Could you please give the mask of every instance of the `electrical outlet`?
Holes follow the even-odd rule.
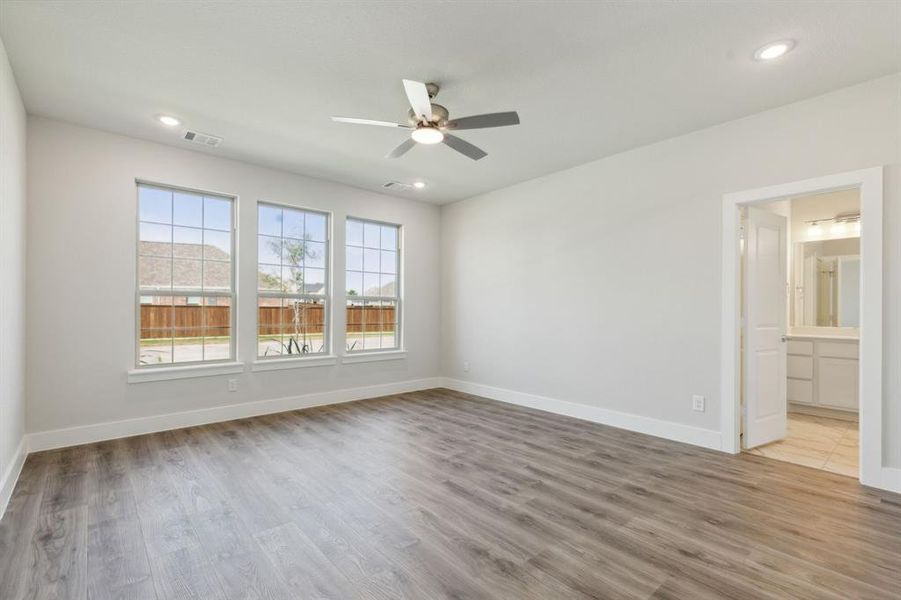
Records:
[[[465,372],[469,372],[470,368],[470,364],[469,361],[464,361],[463,364],[463,371]]]
[[[692,408],[694,411],[703,412],[705,411],[705,397],[700,395],[692,395]]]
[[[238,380],[235,378],[233,378],[228,380],[228,391],[231,392],[237,392],[238,390]]]

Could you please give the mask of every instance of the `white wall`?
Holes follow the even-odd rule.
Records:
[[[2,41],[0,41],[0,516],[5,508],[6,494],[12,490],[4,489],[8,474],[17,468],[16,455],[25,430],[25,336],[26,176],[26,114]]]
[[[721,203],[725,193],[891,163],[886,176],[885,243],[885,463],[901,466],[901,252],[901,182],[898,175],[901,76],[895,75],[614,156],[442,207],[442,372],[448,377],[718,431],[720,422]],[[691,394],[707,396],[707,412],[691,411]],[[469,373],[461,368],[469,360]]]
[[[29,245],[28,262],[28,432],[34,432],[260,400],[433,377],[438,374],[439,287],[439,209],[435,206],[385,195],[40,118],[28,118]],[[238,393],[227,393],[226,379],[235,375],[138,384],[127,384],[126,373],[134,363],[136,178],[238,195],[239,359],[250,362],[255,358],[256,200],[265,200],[334,212],[334,296],[343,299],[343,223],[346,215],[400,223],[405,227],[405,332],[408,359],[240,374]],[[336,338],[336,348],[343,348],[343,338]]]
[[[886,171],[885,244],[885,453],[887,465],[901,465],[901,202],[899,76],[892,76],[638,149],[441,208],[334,184],[39,118],[29,119],[28,146],[28,404],[27,430],[32,432],[441,375],[715,431],[719,425],[720,207],[723,193],[882,164],[894,165]],[[128,385],[125,376],[133,361],[134,305],[135,177],[239,195],[239,285],[242,292],[240,358],[252,361],[255,349],[252,335],[255,245],[255,201],[259,199],[333,211],[338,225],[346,214],[399,222],[406,226],[406,360],[241,374],[239,393],[225,393],[225,377]],[[335,227],[335,297],[343,294],[343,228]],[[706,395],[709,406],[704,414],[690,411],[691,394]],[[439,366],[439,296],[441,337]]]

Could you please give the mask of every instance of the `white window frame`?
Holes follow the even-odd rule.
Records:
[[[219,367],[237,364],[238,332],[237,322],[238,306],[236,271],[237,255],[237,207],[238,199],[237,195],[140,179],[135,179],[135,205],[136,209],[135,224],[135,338],[134,370],[128,374],[130,382],[156,380],[132,375],[136,372],[174,372],[183,371],[189,375],[199,367]],[[140,255],[141,238],[140,187],[151,187],[173,192],[185,192],[230,200],[231,206],[230,265],[230,278],[231,290],[225,292],[182,289],[172,288],[168,291],[157,292],[149,289],[142,289],[140,283]],[[206,297],[223,297],[229,299],[229,357],[223,359],[147,364],[140,364],[141,344],[141,296],[200,297],[202,302]],[[236,368],[222,372],[237,372]],[[161,377],[161,379],[180,377],[176,375],[171,377]]]
[[[326,221],[324,246],[326,255],[325,261],[324,293],[320,295],[300,293],[262,291],[259,287],[259,275],[260,257],[257,249],[255,269],[257,275],[255,284],[256,294],[255,323],[255,370],[272,370],[265,365],[260,367],[260,363],[281,363],[303,361],[312,364],[334,364],[333,346],[332,291],[332,230],[333,214],[329,211],[288,204],[258,200],[256,207],[257,228],[255,234],[255,241],[259,249],[259,235],[266,235],[260,232],[259,221],[260,206],[267,206],[282,210],[291,210],[322,215]],[[259,355],[259,298],[289,298],[303,300],[317,300],[323,302],[323,322],[325,330],[323,334],[323,352],[294,355],[281,354],[269,356]],[[279,238],[284,239],[284,230]]]
[[[379,296],[370,296],[362,295],[348,296],[346,287],[343,308],[346,314],[348,300],[362,301],[365,308],[367,301],[379,301],[392,300],[396,303],[395,308],[395,346],[388,348],[349,350],[347,346],[347,325],[346,320],[344,330],[345,348],[344,353],[345,359],[341,362],[368,362],[362,355],[384,354],[388,356],[402,358],[406,355],[403,334],[404,317],[403,312],[403,237],[404,229],[401,224],[352,216],[346,216],[345,221],[345,241],[344,245],[345,257],[345,282],[348,270],[346,260],[348,243],[346,237],[348,223],[352,221],[360,223],[364,225],[368,223],[383,226],[393,227],[397,230],[396,241],[396,262],[395,269],[396,281],[395,285],[396,293],[394,298]]]

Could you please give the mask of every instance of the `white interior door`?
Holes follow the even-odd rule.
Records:
[[[749,206],[748,211],[745,263],[745,347],[743,352],[745,373],[745,417],[743,443],[745,448],[751,448],[781,439],[786,435],[787,424],[786,377],[786,269],[787,259],[786,236],[786,217]]]

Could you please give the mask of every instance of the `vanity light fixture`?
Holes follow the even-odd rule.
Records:
[[[857,212],[853,212],[841,213],[837,215],[832,219],[834,222],[849,223],[860,222],[861,215],[859,211]]]
[[[847,229],[847,224],[844,222],[834,222],[830,229],[830,233],[838,235],[839,234],[844,234]]]
[[[846,235],[860,232],[860,212],[854,212],[852,213],[843,213],[830,218],[807,221],[808,226],[807,233],[808,237],[814,238],[822,236],[825,232],[823,226],[825,224],[831,224],[829,228],[829,233],[833,235]]]

